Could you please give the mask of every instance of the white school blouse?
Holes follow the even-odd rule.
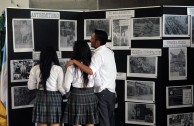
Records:
[[[65,79],[64,83],[65,83],[64,85],[66,93],[67,91],[68,93],[72,84],[72,87],[78,88],[82,88],[84,87],[83,82],[84,82],[82,72],[79,68],[74,66],[75,65],[72,65],[68,67],[65,74]],[[94,92],[96,88],[96,90],[101,86],[101,82],[98,72],[96,74],[92,75],[88,75],[88,79],[89,79],[87,86],[88,88],[90,87],[94,87]]]
[[[64,74],[63,70],[60,66],[54,65],[51,68],[50,75],[48,79],[47,80],[46,85],[46,89],[49,91],[60,91],[63,96],[65,94],[64,83]],[[28,89],[31,90],[35,89],[39,89],[40,75],[40,69],[39,65],[35,65],[37,66],[32,67],[28,81]],[[39,90],[43,90],[42,88]]]

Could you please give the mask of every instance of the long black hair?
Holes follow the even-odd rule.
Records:
[[[40,68],[40,75],[41,79],[40,84],[42,84],[44,90],[46,93],[46,82],[50,75],[50,71],[53,64],[55,65],[59,65],[59,62],[56,51],[52,46],[47,46],[44,48],[43,49],[40,54],[40,58],[39,62]]]
[[[91,62],[91,58],[92,56],[91,51],[86,41],[80,40],[81,41],[77,41],[74,43],[73,50],[73,54],[72,59],[75,59],[83,63],[84,65],[89,66]],[[88,74],[84,72],[82,72],[83,74],[84,84],[84,88],[87,87],[88,81],[89,81],[88,76]]]

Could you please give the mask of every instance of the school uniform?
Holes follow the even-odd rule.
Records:
[[[63,70],[60,66],[54,65],[51,68],[50,75],[46,83],[46,92],[44,91],[42,86],[40,83],[40,69],[39,65],[37,65],[31,68],[29,79],[28,82],[28,89],[31,90],[37,89],[36,101],[34,105],[32,117],[32,122],[37,123],[43,123],[48,124],[61,123],[62,111],[61,109],[62,105],[62,95],[66,94],[65,93],[65,89],[63,87],[64,75]]]
[[[95,124],[99,123],[98,110],[98,99],[94,92],[94,87],[99,87],[101,83],[100,79],[98,74],[92,75],[88,75],[88,79],[89,79],[88,83],[86,87],[85,88],[83,82],[84,84],[83,78],[82,71],[78,68],[73,65],[68,67],[65,76],[65,82],[64,80],[65,85],[64,85],[66,93],[67,92],[69,92],[71,87],[71,92],[67,102],[66,107],[64,113],[63,122],[69,124],[69,125]]]
[[[101,86],[98,88],[97,93],[96,92],[99,102],[99,126],[115,126],[114,111],[115,104],[116,100],[115,93],[116,82],[115,84],[116,76],[117,72],[116,67],[114,55],[114,52],[108,48],[104,45],[101,46],[94,50],[94,54],[93,54],[90,66],[91,70],[92,68],[93,73],[99,72],[101,82]]]

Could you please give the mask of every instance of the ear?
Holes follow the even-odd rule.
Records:
[[[96,46],[99,47],[101,45],[99,40],[96,40]]]

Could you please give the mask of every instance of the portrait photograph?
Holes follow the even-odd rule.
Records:
[[[127,58],[127,76],[130,77],[135,77],[152,78],[156,78],[157,76],[157,68],[158,60],[157,56],[134,56],[128,55]]]
[[[117,49],[120,50],[130,49],[131,45],[130,30],[130,20],[128,19],[113,19],[112,22],[112,49],[117,50]]]
[[[30,73],[31,68],[35,65],[33,64],[36,64],[36,62],[31,59],[23,59],[19,60],[10,60],[10,64],[11,76],[11,82],[23,82],[28,81]]]
[[[36,90],[29,90],[27,86],[13,86],[15,87],[11,87],[11,91],[12,103],[12,109],[25,108],[29,107],[33,107],[33,106],[35,102],[36,94]]]
[[[33,20],[31,19],[12,19],[12,23],[13,37],[13,44],[14,52],[32,52],[34,48],[34,37],[33,24]]]
[[[155,83],[151,81],[144,81],[130,80],[126,80],[125,83],[125,101],[141,102],[148,103],[154,103],[155,101]]]
[[[125,102],[125,123],[128,124],[134,124],[138,125],[136,124],[143,125],[155,125],[155,105],[153,104],[140,103],[130,102]]]
[[[180,48],[169,48],[169,80],[186,80],[187,78],[187,49],[186,47],[182,47]]]
[[[166,107],[169,108],[176,108],[191,107],[193,106],[193,85],[185,85],[183,86],[172,86],[166,87]]]
[[[163,36],[166,37],[188,37],[190,36],[189,31],[190,23],[189,16],[187,15],[163,15]]]
[[[173,114],[167,115],[167,126],[193,126],[194,122],[194,113],[179,113],[177,114]]]
[[[132,39],[161,39],[161,18],[159,17],[146,17],[144,18],[132,18],[131,23],[132,24],[131,35]]]
[[[90,40],[91,36],[95,29],[102,30],[106,32],[108,36],[108,39],[112,38],[111,37],[111,23],[109,19],[84,19],[84,39],[86,40]]]
[[[59,20],[59,50],[62,51],[73,51],[73,46],[75,41],[77,41],[77,21],[75,20]]]

